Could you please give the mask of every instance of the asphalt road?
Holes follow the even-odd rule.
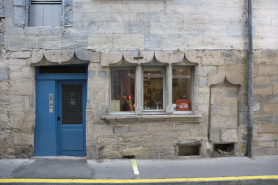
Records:
[[[162,180],[165,179],[176,179],[170,182],[168,181],[154,182],[150,184],[223,184],[227,185],[232,184],[278,184],[278,155],[275,156],[267,156],[255,157],[251,159],[246,157],[205,158],[195,159],[169,160],[138,160],[132,165],[131,159],[113,160],[89,160],[77,158],[63,157],[28,159],[4,159],[0,160],[0,183],[5,184],[2,179],[72,179],[79,180],[77,179],[97,180],[101,179],[109,181],[100,182],[94,181],[88,181],[83,184],[92,183],[115,184],[115,179],[119,179],[118,184],[128,184],[136,183],[149,184],[154,179]],[[263,180],[257,176],[269,176],[274,174],[277,179],[271,179],[267,178]],[[249,175],[250,179],[245,178],[232,180],[227,177],[241,177]],[[185,180],[178,182],[182,178],[198,178],[187,181]],[[224,177],[221,179],[211,179],[215,177]],[[142,183],[141,179],[148,179]],[[26,185],[31,183],[26,181]],[[50,181],[45,181],[46,185]],[[16,184],[14,181],[12,184]]]

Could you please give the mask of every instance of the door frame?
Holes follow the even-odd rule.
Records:
[[[46,91],[49,93],[55,94],[54,98],[53,107],[53,114],[48,113],[45,109],[43,114],[41,111],[38,116],[38,108],[36,105],[36,113],[35,111],[36,117],[35,125],[34,140],[34,151],[33,156],[58,156],[58,145],[57,141],[58,137],[57,129],[58,131],[57,120],[57,92],[58,92],[57,85],[57,81],[68,81],[72,80],[75,81],[77,80],[84,81],[85,85],[86,85],[85,90],[86,95],[84,101],[85,101],[84,116],[85,127],[84,133],[86,134],[86,104],[87,100],[88,66],[87,64],[82,64],[78,65],[56,65],[59,66],[86,66],[86,73],[61,73],[63,74],[55,73],[39,73],[39,68],[44,66],[37,66],[35,72],[36,70],[35,82],[36,80],[36,90],[35,94],[36,98],[36,103],[40,98],[38,92],[40,82],[47,83],[48,87],[50,84],[50,89],[48,88],[50,92]],[[52,120],[55,122],[53,123],[48,122],[47,124],[56,124],[54,125],[43,125],[39,119],[41,119],[47,115],[48,120]],[[52,136],[57,138],[49,139],[46,137],[51,137],[45,132],[46,128],[48,128],[48,133],[51,132]],[[49,151],[46,146],[54,146],[53,150]],[[85,141],[85,151],[86,149],[86,139]],[[41,135],[42,132],[45,135]],[[48,104],[44,106],[48,106]]]

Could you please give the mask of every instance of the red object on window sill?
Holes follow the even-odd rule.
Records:
[[[179,111],[190,111],[190,100],[188,99],[177,99],[176,102],[176,110]]]

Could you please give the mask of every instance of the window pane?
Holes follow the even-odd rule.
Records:
[[[151,71],[145,71],[143,72],[144,90],[144,110],[163,110],[163,71],[161,70],[156,70],[158,71],[153,70]]]
[[[112,72],[111,79],[112,77],[111,104],[111,110],[112,112],[125,111],[134,111],[135,109],[135,70],[131,69],[113,69]]]
[[[36,2],[32,1],[30,8],[30,26],[57,26],[61,25],[62,6],[61,1],[41,2]]]
[[[191,81],[190,76],[191,78],[190,71],[191,73],[190,69],[173,69],[172,91],[172,104],[175,112],[176,111],[189,111],[191,110],[191,106],[190,102],[191,98]]]

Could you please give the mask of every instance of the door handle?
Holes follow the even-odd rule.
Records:
[[[60,116],[58,116],[57,119],[57,123],[60,124]]]

